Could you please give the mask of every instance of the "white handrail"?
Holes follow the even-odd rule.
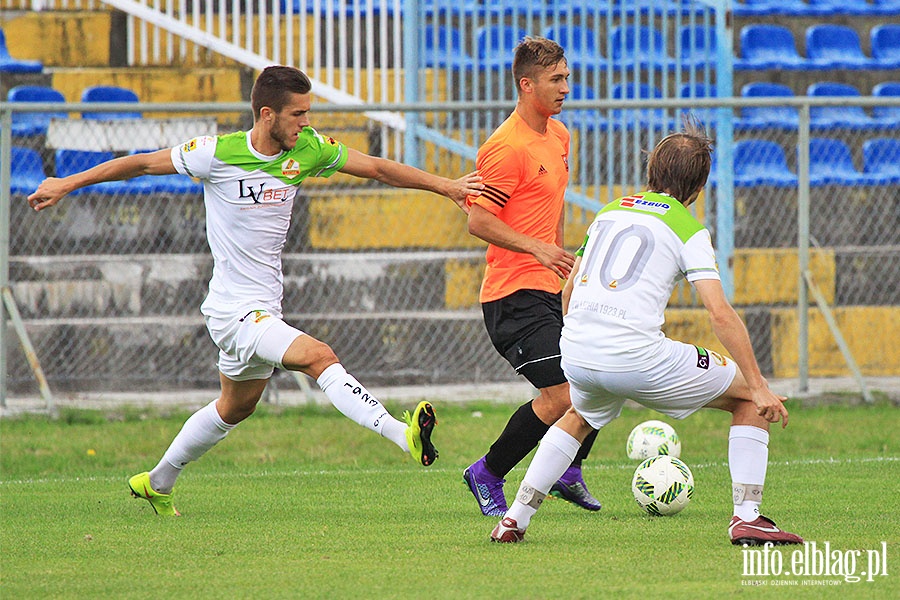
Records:
[[[280,47],[274,40],[280,40],[280,34],[267,35],[266,23],[271,22],[273,27],[279,27],[282,16],[277,2],[273,3],[273,13],[267,16],[264,0],[259,0],[259,51],[253,51],[254,43],[251,12],[247,12],[246,35],[244,46],[239,45],[237,39],[238,0],[233,0],[233,37],[231,41],[224,38],[224,29],[220,28],[222,36],[201,29],[195,25],[201,22],[198,11],[199,2],[194,2],[194,25],[178,19],[171,12],[172,2],[165,2],[165,12],[157,8],[152,8],[136,0],[101,0],[104,4],[114,7],[141,21],[154,26],[180,38],[211,50],[245,65],[258,70],[279,62],[268,55],[265,40],[268,36],[273,42],[272,51],[280,58]],[[316,66],[310,76],[315,94],[333,103],[343,105],[361,105],[368,101],[333,86],[333,67],[326,71],[327,82],[320,79],[321,71],[319,60],[314,60]],[[406,119],[397,112],[373,111],[363,113],[366,117],[401,132],[406,131]],[[206,23],[211,25],[215,0],[205,0],[207,17]],[[329,50],[325,55],[329,66],[334,67],[333,52]],[[321,0],[314,0],[314,14],[321,9]],[[154,34],[154,51],[158,54],[158,35]],[[301,36],[306,32],[305,20],[301,19]],[[141,60],[147,60],[146,48],[141,48]],[[384,85],[381,101],[386,100],[387,92]],[[221,18],[223,4],[221,0],[218,4]],[[333,19],[331,11],[327,11],[326,19]],[[184,16],[184,0],[182,0],[181,16]],[[345,21],[344,10],[338,20]],[[173,46],[170,42],[167,46],[171,54]],[[301,54],[305,53],[305,46],[301,43]],[[346,64],[346,56],[342,56],[341,64]],[[154,0],[154,4],[158,7],[160,0]],[[339,82],[347,83],[342,76]],[[300,7],[305,9],[305,0]],[[367,58],[372,57],[371,50]],[[318,30],[315,37],[318,41]],[[169,60],[173,59],[170,53]]]

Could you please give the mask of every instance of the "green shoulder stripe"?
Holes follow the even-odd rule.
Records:
[[[683,242],[687,242],[690,238],[704,227],[690,212],[686,207],[672,197],[652,192],[642,192],[642,193],[624,197],[605,205],[598,214],[611,211],[621,210],[654,216],[664,222],[679,238]]]

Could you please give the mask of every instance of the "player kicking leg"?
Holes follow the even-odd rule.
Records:
[[[340,412],[355,422],[389,439],[423,466],[430,466],[439,455],[431,440],[436,421],[434,409],[429,402],[420,402],[412,413],[405,412],[404,423],[394,418],[374,396],[344,369],[329,346],[290,326],[266,311],[258,310],[225,319],[207,318],[210,332],[220,349],[219,361],[221,394],[219,398],[193,414],[186,422],[154,470],[130,477],[129,487],[133,496],[148,500],[156,514],[171,516],[180,515],[171,502],[176,479],[187,464],[198,459],[226,436],[239,423],[253,413],[275,367],[302,372],[313,377],[331,402]],[[241,361],[240,356],[251,357]]]

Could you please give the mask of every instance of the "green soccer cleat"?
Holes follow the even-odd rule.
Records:
[[[407,424],[406,436],[411,457],[424,466],[430,466],[438,457],[438,452],[431,442],[431,434],[437,422],[432,405],[425,401],[421,401],[411,415],[409,411],[404,411],[404,418]]]
[[[173,506],[172,497],[173,493],[167,494],[161,494],[152,489],[148,472],[144,472],[136,475],[130,478],[128,483],[132,496],[136,498],[140,498],[148,500],[151,506],[158,515],[169,516],[181,516],[177,509]]]

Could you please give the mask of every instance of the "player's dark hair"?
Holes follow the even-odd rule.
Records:
[[[553,67],[565,58],[563,49],[557,42],[545,38],[526,36],[516,47],[513,61],[512,70],[517,91],[521,91],[520,80],[524,77],[536,79],[538,69]]]
[[[706,184],[711,166],[712,141],[703,128],[695,119],[687,118],[684,122],[684,131],[667,136],[659,142],[649,156],[647,168],[649,190],[667,193],[683,203]]]
[[[250,94],[252,112],[255,120],[260,117],[260,112],[263,107],[268,107],[277,113],[281,111],[289,99],[289,94],[308,94],[311,90],[311,83],[307,75],[293,66],[267,66],[260,74],[254,84]]]

